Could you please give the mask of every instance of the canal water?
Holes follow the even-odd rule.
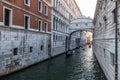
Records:
[[[41,63],[37,65],[35,65],[29,68],[18,72],[5,77],[1,79],[0,80],[106,80],[104,75],[102,71],[97,62],[97,61],[94,56],[91,48],[89,48],[86,46],[87,47],[83,50],[82,48],[82,50],[80,49],[71,56],[66,58],[66,56],[64,55],[59,56],[51,60]]]

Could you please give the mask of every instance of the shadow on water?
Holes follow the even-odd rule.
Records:
[[[77,49],[77,50],[73,52],[73,55],[67,58],[66,57],[65,55],[60,55],[62,56],[57,57],[45,62],[39,64],[31,67],[29,68],[18,72],[5,77],[1,79],[0,80],[106,80],[104,74],[101,69],[95,57],[92,52],[92,48],[88,48],[88,46],[87,46],[83,49]]]

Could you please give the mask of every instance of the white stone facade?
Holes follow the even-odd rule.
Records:
[[[116,56],[115,49],[116,49],[115,44],[115,38],[116,30],[115,32],[116,27],[115,18],[116,14],[115,13],[115,5],[116,7],[114,0],[113,1],[111,0],[98,0],[95,14],[94,21],[95,28],[94,33],[94,38],[93,49],[94,49],[93,51],[95,54],[101,66],[101,67],[103,70],[108,80],[115,80],[115,58],[116,60],[115,54]],[[120,54],[120,44],[119,46],[120,42],[119,40],[120,36],[119,34],[120,24],[120,6],[118,1],[118,9],[117,13],[118,13],[117,17],[118,21],[118,34],[117,32],[118,38],[118,57],[117,55],[118,59],[118,71],[117,69],[118,73],[118,80],[120,80],[120,56],[119,58]]]
[[[44,60],[50,57],[48,46],[50,43],[50,34],[45,34],[33,31],[28,31],[21,29],[22,30],[18,29],[17,29],[5,27],[0,26],[0,76],[3,75],[8,74],[15,71],[26,67],[36,63]]]
[[[65,52],[66,37],[69,36],[69,29],[70,21],[76,18],[77,18],[82,15],[77,5],[74,0],[69,0],[71,1],[67,0],[68,1],[64,0],[52,0],[52,34],[51,38],[52,44],[52,56],[55,55],[57,55]],[[69,5],[73,5],[74,7],[74,8],[69,6]],[[76,12],[71,11],[73,10]]]

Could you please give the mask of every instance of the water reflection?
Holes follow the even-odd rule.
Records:
[[[105,80],[105,77],[98,64],[97,61],[94,56],[92,52],[92,48],[90,48],[86,47],[85,50],[80,50],[80,49],[71,56],[72,57],[66,58],[65,55],[60,56],[53,59],[49,61],[47,61],[43,63],[41,63],[32,67],[11,75],[1,79],[0,80]]]

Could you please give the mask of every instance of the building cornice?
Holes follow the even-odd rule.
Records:
[[[82,17],[82,13],[78,5],[75,0],[73,0],[76,5],[76,6],[79,11],[79,12],[81,15]]]
[[[50,7],[52,7],[52,4],[45,0],[42,1],[44,2]]]

